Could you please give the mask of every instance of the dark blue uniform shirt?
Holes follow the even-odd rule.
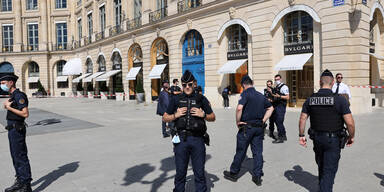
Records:
[[[346,97],[340,96],[336,96],[335,99],[335,106],[337,111],[342,115],[349,114],[351,113],[348,102],[345,98]],[[309,114],[310,110],[309,99],[309,97],[305,102],[302,108],[302,113],[304,113]],[[326,94],[333,95],[333,93],[331,89],[321,89],[317,92],[321,94]]]
[[[27,96],[18,89],[16,89],[10,96],[10,101],[14,103],[11,104],[11,107],[17,109],[17,110],[21,110],[26,107],[28,107],[28,100]],[[7,115],[8,124],[12,124],[13,123],[18,119],[20,121],[25,119],[23,118],[18,116],[12,112],[11,111],[7,111],[8,114]],[[16,116],[16,120],[15,118]]]
[[[167,114],[174,114],[177,110],[179,101],[179,97],[173,97],[170,101],[169,105],[166,111]],[[202,96],[202,109],[206,114],[210,114],[214,112],[213,111],[208,100],[205,96]],[[197,93],[193,93],[191,94],[195,94]]]
[[[266,109],[272,106],[272,104],[268,101],[266,97],[257,91],[256,92],[255,88],[252,87],[247,89],[241,94],[241,97],[239,101],[239,105],[244,105],[243,109],[241,119],[242,122],[253,123],[261,123],[264,117]]]

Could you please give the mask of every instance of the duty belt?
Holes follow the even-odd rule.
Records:
[[[27,125],[25,122],[17,122],[17,121],[13,123],[6,126],[5,129],[10,130],[15,128],[19,130],[23,129],[28,126]]]
[[[326,132],[316,131],[314,132],[315,136],[325,136],[333,138],[335,137],[339,137],[339,135],[340,131],[332,132]]]

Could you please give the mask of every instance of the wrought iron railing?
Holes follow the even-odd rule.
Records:
[[[22,47],[22,51],[26,52],[39,51],[39,45],[37,44],[33,44],[35,45],[23,45]]]
[[[154,11],[150,13],[149,14],[149,21],[150,23],[155,22],[164,18],[167,16],[167,7],[163,7],[165,8],[162,8],[158,10]]]
[[[137,17],[133,19],[127,21],[127,30],[132,30],[138,28],[142,25],[142,17],[140,16],[138,17]]]
[[[102,32],[96,33],[96,38],[95,36],[96,40],[97,41],[104,39],[105,35],[103,30]]]
[[[122,31],[121,25],[118,25],[114,26],[110,28],[109,29],[109,34],[110,36],[114,36],[121,33]]]
[[[13,52],[13,45],[3,45],[2,48],[2,52]]]
[[[202,0],[180,0],[178,3],[178,13],[179,13],[190,10],[190,9],[201,6],[202,4]]]
[[[54,50],[58,51],[65,50],[70,50],[67,48],[69,48],[67,44],[68,43],[62,43],[60,44],[55,44],[53,47]]]
[[[84,40],[84,46],[86,46],[90,44],[91,43],[91,39],[89,37],[85,37],[83,38]]]

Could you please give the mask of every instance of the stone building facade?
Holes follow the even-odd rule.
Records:
[[[2,0],[0,13],[1,37],[0,69],[11,66],[20,78],[17,85],[30,95],[37,91],[38,81],[51,96],[70,96],[80,94],[87,95],[90,91],[94,96],[106,91],[110,94],[122,92],[126,93],[125,100],[134,100],[137,94],[144,92],[146,102],[151,102],[157,98],[161,80],[179,78],[184,70],[189,69],[194,73],[208,98],[214,106],[222,106],[221,90],[230,85],[233,93],[230,99],[232,107],[236,104],[241,88],[239,82],[242,75],[249,74],[254,80],[255,86],[260,92],[265,86],[266,81],[278,73],[282,75],[285,83],[289,85],[291,97],[290,106],[295,107],[301,106],[304,100],[319,88],[319,77],[322,70],[329,69],[335,73],[340,71],[344,76],[344,82],[351,86],[352,98],[350,103],[355,114],[372,111],[372,104],[383,107],[384,91],[380,88],[363,88],[354,86],[368,85],[383,86],[383,71],[384,50],[383,19],[384,11],[381,0],[346,0],[342,1],[306,0],[134,0],[30,0],[21,1]],[[75,67],[80,60],[81,72],[67,75],[62,71],[65,65]]]

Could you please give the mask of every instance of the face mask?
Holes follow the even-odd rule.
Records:
[[[7,84],[1,84],[1,89],[6,92],[9,92],[9,88],[5,85]]]
[[[180,143],[180,139],[178,135],[175,135],[172,140],[172,143],[176,144]]]
[[[282,82],[280,81],[275,81],[275,84],[278,85]]]

